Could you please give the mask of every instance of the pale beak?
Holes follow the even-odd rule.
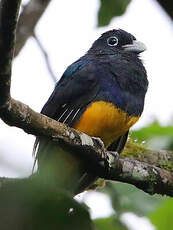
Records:
[[[147,49],[144,43],[141,42],[136,40],[135,41],[134,39],[132,44],[128,44],[121,47],[126,51],[133,52],[138,54],[146,50]]]

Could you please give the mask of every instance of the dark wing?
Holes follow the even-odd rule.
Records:
[[[79,68],[79,63],[75,63],[67,69],[62,77],[56,86],[52,94],[42,109],[41,113],[50,117],[60,122],[68,124],[69,126],[73,126],[83,113],[90,102],[94,100],[98,91],[98,87],[97,84],[98,80],[97,73],[95,67],[92,63],[87,63]],[[73,70],[76,69],[76,71]]]
[[[58,121],[66,124],[72,127],[80,118],[83,113],[89,104],[93,101],[96,96],[99,89],[98,79],[98,75],[96,70],[96,66],[91,63],[87,62],[84,60],[75,63],[68,67],[64,74],[60,80],[57,84],[52,94],[42,109],[41,113]],[[37,138],[34,146],[33,153],[36,157],[38,159],[44,155],[43,152],[47,152],[45,150],[49,144],[50,140],[43,138]],[[51,147],[51,142],[50,145]]]

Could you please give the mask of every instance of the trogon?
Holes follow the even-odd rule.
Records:
[[[100,138],[108,150],[120,153],[123,149],[127,139],[129,130],[139,119],[143,111],[145,95],[148,87],[147,73],[139,55],[146,49],[145,45],[137,40],[133,35],[121,29],[115,29],[103,33],[93,44],[86,54],[68,67],[55,87],[53,92],[41,111],[41,113],[91,136]],[[38,147],[36,153],[38,161],[38,167],[45,147],[47,148],[47,154],[50,154],[52,144],[43,138],[37,138]],[[93,177],[88,175],[88,186],[93,181]]]

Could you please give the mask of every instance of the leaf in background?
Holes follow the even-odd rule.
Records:
[[[164,200],[164,198],[158,195],[154,195],[152,196],[136,188],[135,186],[124,183],[116,182],[114,183],[107,183],[107,185],[104,189],[103,192],[107,193],[110,198],[111,198],[112,202],[112,206],[118,215],[120,215],[125,212],[132,212],[138,215],[144,216],[156,209],[159,204]]]
[[[132,139],[136,139],[139,141],[146,141],[147,146],[156,150],[157,149],[169,149],[169,150],[173,149],[173,126],[169,125],[170,126],[162,126],[156,121],[150,125],[139,130],[131,132],[131,137]]]
[[[98,14],[98,26],[105,26],[109,24],[112,18],[116,16],[120,16],[123,15],[127,7],[130,2],[130,0],[100,0],[100,8]]]
[[[99,218],[94,220],[94,224],[95,224],[97,230],[128,230],[126,226],[119,220],[117,219],[113,216],[106,218]]]
[[[172,230],[173,228],[173,199],[171,198],[169,198],[160,205],[154,212],[149,215],[149,218],[153,225],[155,225],[157,230]]]
[[[169,137],[173,138],[173,126],[169,125],[171,126],[162,126],[156,121],[154,122],[150,125],[139,130],[135,131],[134,130],[131,134],[131,136],[133,139],[137,138],[139,140],[143,140],[152,138],[154,136],[171,136]]]
[[[33,178],[19,179],[18,178],[14,181],[10,181],[1,185],[0,192],[0,229],[9,230],[11,229],[16,230],[21,229],[44,230],[52,229],[75,230],[93,230],[93,222],[91,221],[89,213],[85,207],[74,200],[66,191],[60,190],[54,187],[52,182],[49,180],[49,185],[36,177],[31,177]]]

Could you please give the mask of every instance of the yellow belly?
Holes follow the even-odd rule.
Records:
[[[98,101],[91,104],[84,113],[81,118],[77,123],[74,128],[89,135],[89,136],[100,137],[104,143],[106,147],[107,147],[114,142],[117,138],[126,133],[129,129],[139,118],[139,117],[128,116],[125,112],[119,109],[118,109],[111,103],[106,102],[102,101]]]

